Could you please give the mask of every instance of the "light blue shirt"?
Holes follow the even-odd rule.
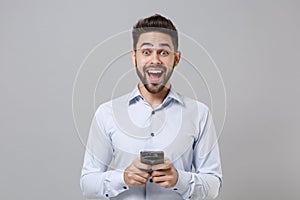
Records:
[[[163,200],[170,199],[174,200],[193,199],[214,198],[218,195],[222,182],[222,173],[216,132],[212,121],[212,117],[206,105],[179,94],[171,89],[161,105],[154,109],[145,101],[136,87],[132,92],[116,99],[100,105],[95,114],[90,129],[80,182],[83,195],[89,198],[99,198],[117,200]],[[163,150],[166,156],[171,160],[178,172],[178,180],[176,185],[172,188],[164,188],[148,180],[146,186],[128,186],[124,181],[123,172],[139,154],[143,150]]]

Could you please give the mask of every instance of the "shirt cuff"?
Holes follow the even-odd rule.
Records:
[[[178,174],[178,180],[175,186],[172,188],[170,188],[180,194],[183,198],[184,199],[189,199],[190,197],[189,195],[190,187],[192,179],[192,174],[190,172],[186,172],[181,170],[177,170]]]
[[[123,171],[115,170],[116,171],[111,171],[105,180],[105,187],[106,185],[105,196],[107,198],[114,197],[125,191],[129,189],[129,186],[125,183],[124,178]]]

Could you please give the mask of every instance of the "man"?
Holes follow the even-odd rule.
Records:
[[[139,84],[131,93],[103,104],[96,111],[91,127],[80,182],[84,196],[92,198],[140,200],[167,199],[175,200],[184,199],[200,199],[217,197],[222,181],[222,176],[217,139],[210,112],[205,105],[175,92],[171,87],[170,78],[174,69],[179,63],[181,54],[178,50],[178,33],[172,22],[161,15],[154,15],[137,22],[133,29],[133,49],[131,53],[132,60],[140,80]],[[164,163],[153,165],[142,163],[139,153],[146,150],[159,150],[164,152]]]

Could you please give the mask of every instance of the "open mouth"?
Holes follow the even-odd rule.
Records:
[[[148,76],[150,81],[150,83],[152,83],[156,84],[161,82],[162,74],[163,76],[164,71],[160,69],[150,69],[145,72],[149,75]]]

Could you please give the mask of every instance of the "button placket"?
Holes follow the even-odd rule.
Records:
[[[149,129],[150,133],[150,136],[152,137],[156,136],[155,135],[153,131],[153,119],[155,112],[156,111],[152,110],[150,116],[150,131]]]

